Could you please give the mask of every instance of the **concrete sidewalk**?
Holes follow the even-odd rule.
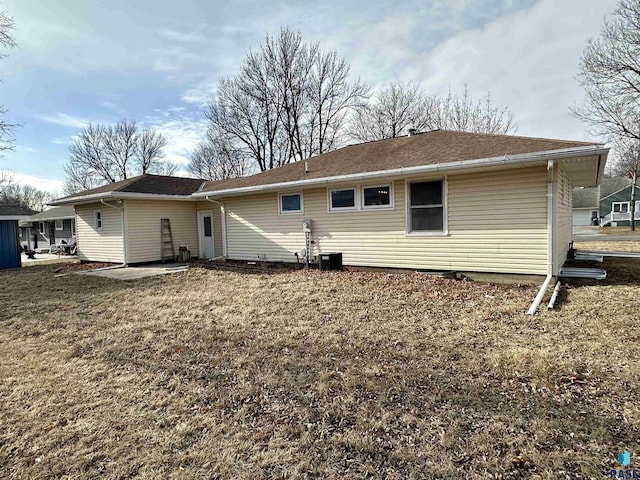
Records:
[[[37,253],[35,255],[35,259],[30,259],[23,253],[21,258],[22,266],[25,267],[39,265],[57,264],[70,263],[79,263],[80,261],[77,256],[72,256],[52,254],[47,253],[43,254]]]

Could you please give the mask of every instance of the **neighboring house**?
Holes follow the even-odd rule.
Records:
[[[599,186],[591,188],[575,188],[573,192],[573,225],[594,225],[609,226],[613,223],[619,226],[630,226],[630,201],[632,180],[624,177],[603,178]],[[640,221],[640,202],[636,202],[636,210],[635,219]],[[636,187],[637,196],[640,200],[640,187]]]
[[[0,205],[0,269],[16,268],[21,266],[21,251],[19,243],[19,239],[18,222],[29,218],[36,211],[17,205]]]
[[[148,175],[56,200],[52,203],[76,205],[80,258],[133,263],[160,259],[160,218],[170,218],[173,229],[181,234],[173,244],[188,244],[192,254],[207,258],[220,256],[233,260],[295,262],[304,252],[309,234],[312,259],[322,252],[342,252],[345,265],[379,267],[548,275],[557,274],[566,259],[572,237],[572,186],[597,186],[601,180],[609,149],[595,143],[435,130],[431,132],[349,146],[313,158],[248,177],[194,185],[178,199],[166,183],[188,181]],[[147,200],[142,185],[151,181],[159,182]],[[303,231],[303,222],[310,227],[310,232]]]
[[[64,206],[62,207],[54,207],[30,216],[28,220],[20,222],[20,238],[22,249],[41,251],[49,249],[51,245],[62,240],[69,244],[76,238],[75,217],[75,212],[73,206]]]

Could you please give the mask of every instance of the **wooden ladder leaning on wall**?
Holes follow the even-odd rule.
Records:
[[[162,218],[161,221],[161,253],[162,263],[165,263],[166,259],[170,258],[171,263],[175,261],[175,248],[174,250],[170,221],[168,218]]]

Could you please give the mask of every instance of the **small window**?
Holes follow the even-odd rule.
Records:
[[[76,227],[75,220],[70,220],[71,228],[72,237],[75,237],[76,235]]]
[[[409,232],[443,232],[445,224],[444,191],[444,183],[441,179],[437,181],[421,182],[409,184],[408,221],[408,228]]]
[[[63,230],[63,220],[59,219],[56,219],[55,222],[55,230]]]
[[[382,208],[391,206],[391,185],[383,185],[385,186],[365,187],[362,189],[363,203],[362,202],[363,208]]]
[[[598,212],[599,211],[595,210],[591,212],[591,218],[593,219],[597,219],[598,217]]]
[[[281,214],[300,213],[303,211],[303,201],[301,193],[296,193],[294,194],[280,194],[279,199],[279,208]]]
[[[95,229],[98,230],[102,230],[103,225],[102,212],[98,210],[94,212],[95,218]]]
[[[45,230],[44,222],[40,222],[38,225],[39,233],[44,236]]]
[[[330,210],[352,210],[356,208],[356,197],[355,188],[348,189],[339,189],[330,191]]]

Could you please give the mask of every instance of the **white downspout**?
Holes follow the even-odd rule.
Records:
[[[123,257],[123,261],[122,266],[127,266],[127,252],[126,233],[125,210],[124,205],[120,207],[113,205],[107,202],[103,199],[101,199],[100,203],[106,206],[119,210],[121,213],[121,223],[122,235]]]
[[[553,192],[554,170],[554,160],[550,159],[547,163],[547,172],[548,176],[547,187],[547,275],[541,287],[527,312],[528,315],[534,315],[543,298],[553,277],[554,261],[554,245],[553,241],[554,221],[554,203]]]
[[[221,216],[221,225],[222,233],[221,231],[222,241],[222,245],[223,253],[222,257],[216,257],[216,259],[221,258],[227,258],[227,242],[226,219],[226,212],[225,205],[222,201],[214,200],[210,199],[209,196],[205,196],[205,200],[220,206]]]

